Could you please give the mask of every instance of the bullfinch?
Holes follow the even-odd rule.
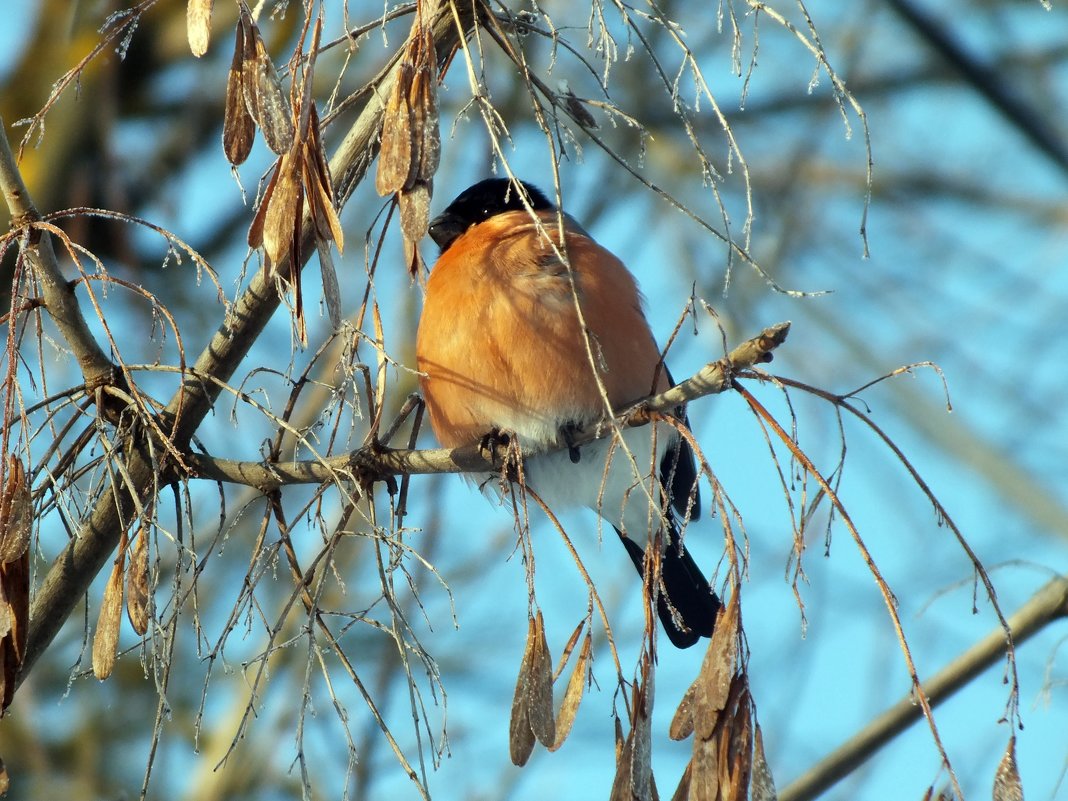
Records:
[[[700,512],[693,452],[674,427],[664,422],[623,430],[624,446],[611,436],[570,448],[568,432],[603,418],[614,409],[672,386],[643,310],[643,297],[625,265],[531,184],[505,179],[486,179],[465,190],[430,224],[429,233],[441,251],[428,279],[417,338],[417,358],[421,387],[432,428],[442,446],[450,448],[481,442],[489,433],[516,437],[523,456],[523,481],[551,508],[589,506],[614,528],[641,576],[646,569],[645,547],[654,540],[662,543],[657,610],[665,631],[675,647],[686,648],[711,634],[720,602],[681,540],[679,518],[696,519]]]

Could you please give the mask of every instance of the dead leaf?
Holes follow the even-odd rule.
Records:
[[[213,0],[188,0],[187,11],[187,36],[191,51],[194,56],[199,58],[207,52],[210,40],[210,28]]]

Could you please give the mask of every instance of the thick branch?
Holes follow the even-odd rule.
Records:
[[[184,458],[198,477],[252,486],[266,492],[288,484],[320,484],[354,472],[365,471],[376,477],[392,475],[495,471],[505,457],[505,446],[501,446],[496,453],[488,453],[476,443],[462,448],[420,450],[369,448],[329,458],[275,463],[227,460],[199,454],[189,454]],[[741,344],[725,358],[708,364],[692,377],[658,395],[627,404],[613,418],[621,428],[649,424],[653,412],[672,412],[678,405],[709,395],[721,393],[730,387],[732,377],[739,371],[770,360],[772,351],[785,341],[791,324],[785,322],[768,327],[757,336]],[[605,436],[614,429],[609,420],[601,420],[571,432],[568,447],[579,446]]]
[[[779,793],[779,801],[807,801],[815,798],[858,767],[894,737],[922,717],[923,711],[910,694],[878,717],[844,744]],[[922,685],[932,707],[945,700],[990,666],[1005,658],[1007,644],[1005,631],[999,627]],[[1008,620],[1013,643],[1018,646],[1053,620],[1068,617],[1068,577],[1061,576],[1054,579],[1042,588]]]
[[[25,676],[73,610],[118,543],[121,532],[130,524],[137,511],[158,489],[158,465],[153,465],[148,453],[134,450],[125,466],[128,483],[105,492],[69,546],[57,557],[34,598],[26,655],[21,674]],[[165,414],[176,420],[174,445],[183,450],[217,399],[221,387],[236,370],[281,302],[273,280],[260,271],[234,306],[230,319],[224,322],[198,358],[192,375],[213,375],[218,381],[203,381],[189,376],[167,406]],[[383,98],[388,97],[398,71],[394,67],[369,96],[367,103],[330,162],[331,174],[338,176],[337,189],[338,198],[348,198],[354,185],[361,180],[377,151],[383,113]],[[439,53],[444,58],[453,51],[460,34],[450,13],[436,14],[433,32]],[[303,254],[315,253],[309,220],[305,220]],[[466,36],[472,24],[469,16],[462,17]],[[460,12],[470,14],[471,6],[463,3]],[[277,266],[279,274],[287,273],[285,264]]]

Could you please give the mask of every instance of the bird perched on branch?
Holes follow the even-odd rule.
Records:
[[[646,570],[645,545],[662,542],[657,611],[671,642],[682,649],[711,634],[719,601],[680,539],[678,516],[697,518],[699,511],[694,454],[673,426],[664,422],[624,430],[625,448],[611,436],[574,448],[568,432],[605,417],[611,410],[672,386],[642,308],[642,298],[635,281],[622,262],[598,244],[569,216],[561,215],[541,191],[527,183],[488,178],[463,191],[430,225],[429,232],[442,251],[429,277],[417,339],[417,358],[423,394],[434,433],[444,447],[470,446],[492,433],[516,436],[523,456],[524,482],[551,508],[582,505],[593,509],[614,527],[641,576]]]

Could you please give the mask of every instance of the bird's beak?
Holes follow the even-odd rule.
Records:
[[[443,253],[466,229],[458,216],[445,211],[430,222],[428,233]]]

